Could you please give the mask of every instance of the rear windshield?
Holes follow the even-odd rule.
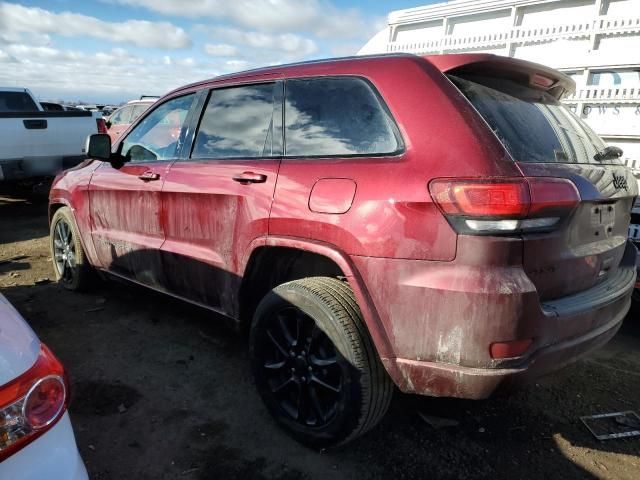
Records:
[[[458,76],[448,76],[451,80],[462,92],[484,118],[516,162],[621,164],[617,158],[598,162],[593,157],[607,145],[580,119],[548,93],[536,89],[528,88],[509,80],[475,76],[462,78]]]
[[[6,113],[7,112],[33,112],[38,111],[38,108],[30,96],[24,92],[0,92],[0,112]]]

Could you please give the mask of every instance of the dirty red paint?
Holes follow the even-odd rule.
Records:
[[[347,75],[365,78],[375,87],[397,123],[404,143],[404,151],[394,156],[362,157],[242,159],[207,161],[184,158],[124,166],[118,169],[97,160],[59,176],[51,190],[51,206],[71,205],[90,261],[97,267],[200,304],[240,321],[243,280],[259,250],[280,248],[315,253],[335,265],[353,288],[370,334],[390,376],[404,392],[483,399],[504,383],[515,382],[552,370],[607,341],[616,332],[629,306],[634,281],[620,277],[616,295],[607,297],[596,286],[604,267],[610,276],[632,267],[635,253],[624,240],[636,182],[630,181],[630,191],[612,191],[606,177],[612,174],[629,176],[623,167],[572,166],[565,164],[523,164],[514,162],[488,126],[443,72],[464,71],[526,79],[538,74],[557,81],[556,95],[573,84],[559,72],[526,62],[478,54],[433,57],[389,56],[283,66],[214,79],[175,90],[152,107],[138,122],[171,97],[233,85],[306,77]],[[576,185],[583,201],[564,226],[548,233],[507,236],[479,236],[458,234],[432,200],[427,186],[433,178],[493,178],[525,176],[567,178]],[[500,360],[490,358],[491,343],[533,338],[532,346],[521,358]],[[599,303],[567,310],[567,295],[587,290],[603,297]],[[595,205],[615,206],[612,216],[596,224],[591,217]],[[240,183],[233,178],[244,173],[261,179],[255,183]],[[158,175],[158,181],[142,181],[138,176],[148,171]],[[193,109],[202,109],[203,101],[194,103]],[[297,274],[313,276],[310,269]]]

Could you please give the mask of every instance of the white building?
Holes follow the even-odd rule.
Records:
[[[624,158],[628,165],[640,172],[640,0],[455,0],[453,1],[391,12],[388,17],[388,27],[375,35],[358,53],[367,54],[390,52],[408,52],[421,55],[444,53],[485,52],[516,57],[552,66],[572,76],[577,85],[576,93],[563,100],[610,144],[620,146],[624,151]]]

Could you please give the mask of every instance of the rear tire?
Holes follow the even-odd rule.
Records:
[[[380,360],[362,319],[362,315],[350,287],[338,279],[326,277],[313,277],[286,283],[275,288],[260,302],[255,313],[250,332],[250,355],[252,370],[257,388],[270,413],[287,432],[301,443],[316,448],[324,448],[346,443],[365,433],[376,425],[387,411],[394,388]]]
[[[50,229],[50,248],[54,271],[56,279],[64,288],[74,291],[87,291],[93,286],[95,279],[95,272],[87,260],[70,207],[62,207],[55,212],[52,219]]]

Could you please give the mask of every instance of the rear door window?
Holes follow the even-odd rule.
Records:
[[[543,91],[526,87],[509,80],[484,77],[468,77],[448,76],[473,105],[497,136],[516,162],[567,163],[609,163],[620,164],[619,160],[613,159],[599,162],[594,159],[595,154],[605,148],[605,144],[591,129],[588,125],[564,106],[553,96]]]
[[[396,153],[403,149],[399,134],[390,114],[367,82],[355,77],[296,79],[286,81],[285,108],[285,156],[316,156],[385,155]]]
[[[200,123],[194,142],[191,158],[196,159],[246,158],[254,158],[280,156],[282,152],[282,122],[281,118],[282,82],[239,86],[212,90]]]
[[[9,112],[35,112],[39,110],[32,98],[26,92],[0,92],[0,112],[4,113]]]

